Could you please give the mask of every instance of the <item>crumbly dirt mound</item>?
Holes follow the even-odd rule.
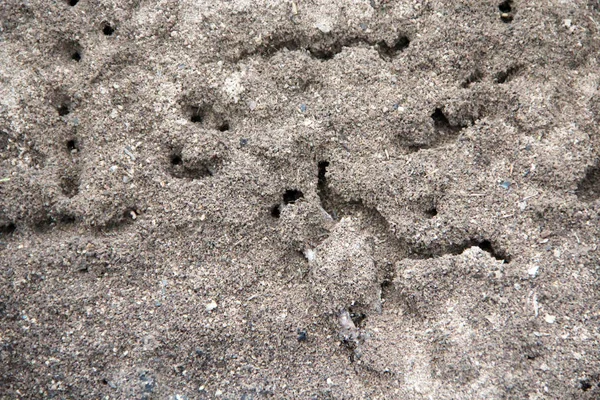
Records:
[[[292,1],[110,0],[0,1],[0,398],[227,399],[297,398],[400,399],[600,398],[599,322],[600,90],[600,5],[596,0],[482,1],[296,0]]]

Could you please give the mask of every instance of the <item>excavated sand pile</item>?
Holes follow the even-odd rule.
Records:
[[[600,117],[600,4],[594,0],[501,1],[381,0],[209,1],[199,0],[1,0],[0,11],[0,398],[5,399],[512,399],[600,399],[599,293]]]

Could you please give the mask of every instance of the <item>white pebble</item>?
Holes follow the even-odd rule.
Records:
[[[307,260],[310,262],[314,261],[316,257],[316,251],[313,249],[306,249],[304,252],[304,254]]]
[[[553,253],[555,258],[560,258],[561,254],[561,250],[559,249],[554,249]]]
[[[217,308],[218,307],[217,303],[213,300],[211,302],[207,304],[205,308],[207,312],[209,312]]]
[[[533,266],[527,270],[528,274],[533,278],[537,276],[538,275],[539,267],[538,265],[535,265]]]
[[[551,315],[547,314],[546,314],[544,319],[547,323],[552,324],[556,321],[556,316]]]
[[[332,29],[329,23],[324,21],[322,21],[315,24],[316,28],[320,30],[323,33],[327,33],[331,32]]]

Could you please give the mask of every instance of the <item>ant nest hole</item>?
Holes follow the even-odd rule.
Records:
[[[61,116],[65,116],[69,114],[70,112],[70,108],[69,104],[65,103],[62,104],[61,104],[57,107],[57,111],[60,117]]]
[[[171,164],[175,166],[180,165],[184,162],[183,161],[182,158],[180,154],[172,154],[171,157]]]
[[[221,132],[229,131],[230,129],[230,125],[228,121],[225,121],[219,125],[218,130]]]
[[[205,111],[202,107],[196,106],[190,106],[188,109],[188,113],[190,121],[193,123],[201,123],[204,121],[205,115]]]
[[[59,116],[63,117],[67,115],[71,112],[72,108],[72,102],[70,98],[66,93],[62,93],[61,91],[57,91],[54,95],[50,100],[50,104],[55,108]]]
[[[66,40],[60,42],[57,46],[56,50],[60,57],[69,62],[75,61],[76,62],[80,62],[83,57],[83,53],[82,46],[77,41],[73,40]]]
[[[431,207],[425,211],[425,213],[428,218],[432,218],[436,216],[437,216],[438,212],[436,208],[435,207]]]
[[[16,229],[16,225],[14,223],[10,222],[9,223],[2,225],[0,225],[0,235],[8,235],[14,233]]]
[[[281,204],[276,204],[271,207],[270,213],[273,218],[280,218],[281,214]]]
[[[509,23],[513,21],[513,15],[511,14],[512,10],[511,3],[513,2],[510,0],[505,0],[499,4],[498,8],[501,14],[500,16],[501,20],[505,23]]]
[[[66,142],[66,146],[67,150],[71,153],[77,152],[78,150],[78,144],[76,139],[71,139]]]
[[[303,193],[299,190],[295,189],[287,189],[282,196],[282,203],[278,203],[272,206],[270,210],[271,216],[275,218],[280,218],[283,205],[293,204],[300,199],[304,197]]]
[[[103,25],[102,31],[105,36],[111,36],[114,32],[114,28],[107,22],[106,21]]]
[[[283,203],[287,205],[288,204],[293,204],[298,200],[303,197],[303,193],[299,190],[295,189],[288,189],[283,195]]]

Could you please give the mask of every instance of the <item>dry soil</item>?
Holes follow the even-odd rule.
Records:
[[[5,399],[593,399],[600,398],[599,293],[600,129],[600,4],[595,0],[517,0],[511,1],[269,0],[1,0],[0,9],[0,398]]]

